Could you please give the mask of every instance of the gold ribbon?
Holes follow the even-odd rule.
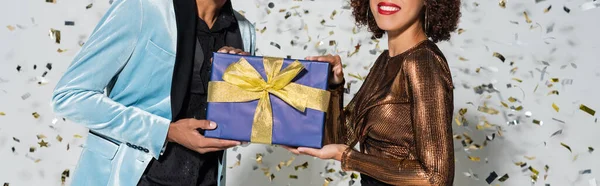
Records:
[[[247,102],[259,99],[253,120],[251,138],[251,142],[268,144],[272,144],[272,136],[273,120],[271,103],[269,94],[273,94],[299,111],[304,112],[306,108],[326,112],[329,104],[330,94],[328,91],[294,83],[292,81],[304,68],[302,64],[296,60],[281,71],[284,59],[280,58],[264,57],[263,63],[267,78],[266,83],[259,73],[251,65],[243,56],[239,61],[232,64],[226,69],[223,75],[223,81],[210,81],[208,87],[208,102]]]

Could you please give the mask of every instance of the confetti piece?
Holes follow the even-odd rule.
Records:
[[[498,176],[496,172],[494,171],[493,170],[487,178],[486,177],[486,182],[489,184],[491,184]]]
[[[333,20],[335,15],[337,14],[337,10],[333,10],[333,11],[330,16],[330,19]]]
[[[545,10],[544,8],[544,13],[547,13],[551,10],[552,6],[553,5],[549,5],[549,8],[548,6]]]
[[[592,170],[590,169],[585,169],[587,170],[583,170],[579,171],[579,174],[583,174],[581,175],[586,174],[591,174]]]
[[[594,149],[593,147],[588,147],[588,152],[591,153],[595,150]]]
[[[592,109],[582,104],[581,104],[579,108],[581,108],[579,109],[593,116],[595,115],[595,110]]]
[[[505,62],[506,58],[501,54],[497,52],[495,52],[494,51],[493,56],[499,59],[503,62]]]
[[[15,27],[11,25],[8,25],[6,26],[9,31],[14,31],[16,28]]]
[[[502,182],[506,182],[504,181],[508,180],[509,176],[510,175],[507,174],[503,175],[500,179],[499,177],[498,181]]]
[[[537,120],[538,119],[533,119],[533,123],[541,126],[543,125],[543,121]]]
[[[91,3],[84,8],[89,9],[93,7],[93,3]]]
[[[325,178],[323,186],[328,186],[332,181],[333,183],[333,179],[329,177]]]
[[[37,139],[40,140],[38,139],[43,139],[48,138],[46,136],[42,134],[38,134],[37,136],[36,134]]]
[[[273,7],[274,9],[274,5],[275,6],[273,2],[269,2],[268,5],[268,7],[272,9]]]
[[[571,9],[565,6],[563,8],[566,13],[570,13],[571,10],[569,10]]]
[[[19,65],[16,67],[16,69],[19,73],[22,67]]]
[[[13,137],[13,139],[15,142],[19,142],[20,144],[20,139],[19,139],[15,137]]]
[[[468,156],[468,158],[472,161],[476,162],[480,162],[481,158],[480,160],[480,157]]]
[[[278,44],[274,42],[270,42],[270,45],[275,47],[279,49],[281,49],[281,46]]]
[[[289,178],[292,179],[298,179],[298,176],[296,175],[291,175],[290,173]]]
[[[263,155],[259,153],[257,153],[256,156],[256,161],[258,164],[262,164]]]
[[[350,179],[358,179],[359,175],[358,177],[358,174],[354,173],[352,173],[350,177],[352,178]]]
[[[571,147],[567,145],[566,144],[561,142],[561,145],[566,148],[571,152],[572,152]]]
[[[56,138],[57,141],[62,142],[63,138],[59,135],[57,135]]]
[[[48,147],[48,143],[46,142],[42,139],[40,142],[37,143],[40,145],[40,149],[42,147]]]
[[[295,170],[298,170],[300,168],[304,169],[308,168],[308,164],[309,166],[308,162],[306,162],[302,164],[294,167]]]
[[[41,116],[36,112],[35,112],[31,114],[33,115],[32,116],[37,119]]]
[[[561,130],[563,129],[559,130],[553,133],[550,137],[554,137],[554,136],[562,134],[563,130]]]
[[[68,169],[66,169],[62,172],[61,177],[61,181],[63,185],[65,184],[66,180],[70,175],[70,170]]]
[[[460,28],[459,27],[458,32],[459,35],[465,32],[467,30]]]
[[[44,0],[48,3],[56,3],[56,0]]]
[[[75,22],[73,21],[65,21],[65,25],[68,26],[74,26],[75,24]]]
[[[7,113],[1,112],[0,111],[0,116],[5,116],[6,114]]]
[[[485,106],[479,106],[478,109],[478,111],[493,115],[495,115],[499,113],[499,111],[495,109]]]
[[[51,39],[55,41],[55,43],[60,44],[61,38],[61,34],[60,30],[52,29],[49,30]]]
[[[552,105],[553,109],[557,112],[559,112],[559,108],[554,102]]]
[[[522,80],[517,78],[512,78],[512,80],[514,80],[520,83],[522,82]],[[536,88],[537,90],[537,87]],[[535,91],[534,90],[534,92],[535,92]]]
[[[559,95],[559,91],[557,90],[553,90],[546,95],[553,95],[551,94]]]
[[[523,14],[525,18],[527,23],[532,23],[532,21],[529,17],[527,13],[528,12],[523,12]]]
[[[34,146],[30,147],[29,152],[31,153],[35,152],[36,148],[37,147],[32,147]]]
[[[531,156],[525,156],[523,157],[529,160],[533,160],[537,158],[535,156],[529,157]]]
[[[83,136],[76,134],[75,133],[74,138],[83,138]]]
[[[500,0],[499,5],[501,8],[506,8],[506,0]]]
[[[365,78],[359,75],[351,73],[348,73],[349,76],[357,79],[363,81],[365,80]]]
[[[531,166],[528,167],[528,168],[533,174],[537,176],[539,173],[540,172]]]

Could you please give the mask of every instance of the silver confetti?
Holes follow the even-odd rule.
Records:
[[[26,93],[21,96],[22,100],[24,100],[28,99],[31,95],[30,93]]]

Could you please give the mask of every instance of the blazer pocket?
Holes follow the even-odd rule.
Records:
[[[170,63],[174,60],[175,56],[176,55],[162,48],[150,40],[149,39],[145,47],[146,52],[156,57],[162,62],[168,62]]]
[[[113,159],[118,151],[119,147],[120,146],[104,138],[92,133],[88,133],[88,135],[86,143],[86,149],[96,154],[111,160]]]

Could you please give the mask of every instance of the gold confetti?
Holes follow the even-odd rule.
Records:
[[[42,134],[40,134],[36,135],[36,136],[38,140],[41,139],[48,138],[46,136]]]
[[[333,46],[336,45],[336,41],[334,40],[330,40],[329,42],[329,46]]]
[[[351,175],[351,179],[358,179],[359,176],[357,175],[359,174],[353,173]]]
[[[34,146],[30,147],[29,152],[31,152],[31,153],[35,152],[36,148],[37,147],[32,147]]]
[[[229,167],[228,168],[232,169],[233,168],[241,165],[241,161],[237,160],[235,164]]]
[[[527,12],[524,11],[523,14],[525,18],[527,23],[531,23],[532,21],[529,17],[527,13]]]
[[[300,168],[304,169],[308,168],[308,164],[309,166],[308,162],[306,162],[302,164],[294,167],[296,171],[297,170]]]
[[[529,160],[533,160],[537,158],[534,156],[529,157],[531,156],[524,156],[525,158]]]
[[[468,158],[472,161],[476,162],[480,162],[480,157],[468,156]]]
[[[347,57],[350,57],[359,52],[359,50],[361,46],[361,45],[359,42],[355,47],[355,52],[354,50],[351,54],[350,52]]]
[[[256,156],[256,161],[258,164],[262,164],[262,161],[263,155],[259,153],[257,153]]]
[[[4,112],[0,112],[0,116],[5,116],[6,114]]]
[[[37,119],[41,116],[36,112],[35,112],[31,114],[33,115],[32,116]]]
[[[537,176],[539,173],[540,172],[531,166],[528,167],[528,168],[533,174]]]
[[[289,178],[292,179],[298,179],[298,176],[296,175],[291,175],[290,173]]]
[[[537,120],[538,119],[533,119],[533,123],[539,125],[543,125],[543,121]]]
[[[557,90],[553,90],[546,95],[553,95],[551,94],[559,95],[559,91]]]
[[[274,174],[270,174],[269,179],[271,181],[273,181],[275,179],[275,175]]]
[[[365,78],[359,75],[351,73],[348,73],[349,76],[357,79],[363,81],[365,80]]]
[[[519,106],[514,109],[517,111],[521,111],[523,108],[523,106]]]
[[[478,111],[493,115],[495,115],[499,113],[499,111],[495,109],[485,106],[479,106],[478,109]]]
[[[506,8],[506,0],[500,0],[499,5],[501,8]]]
[[[572,152],[571,147],[567,145],[566,144],[561,142],[561,145],[566,148],[571,152]]]
[[[325,180],[323,186],[328,186],[332,181],[333,183],[333,179],[329,177],[325,178]]]
[[[76,134],[75,133],[74,138],[82,138],[84,137],[78,134]]]
[[[47,3],[56,3],[56,0],[46,0]]]
[[[460,28],[459,27],[458,32],[459,35],[465,32],[467,30]]]
[[[9,31],[14,31],[16,28],[15,27],[11,25],[8,25],[6,26]]]
[[[40,143],[39,141],[38,144],[40,145],[40,149],[42,147],[48,147],[48,143],[46,142],[42,139]]]
[[[552,105],[553,109],[557,112],[559,112],[559,108],[554,102]]]
[[[515,165],[518,166],[522,167],[523,166],[527,164],[524,162],[516,162]]]
[[[579,155],[578,153],[577,156],[576,154],[573,158],[573,161],[576,161],[578,159]]]
[[[61,181],[63,185],[64,185],[66,181],[66,177],[67,179],[70,175],[70,170],[68,169],[66,169],[62,172],[61,177]]]
[[[551,82],[555,82],[553,83],[559,82],[559,78],[551,78]]]
[[[330,37],[332,35],[334,35],[334,31],[330,31],[329,33]]]
[[[60,44],[61,38],[61,34],[60,30],[52,29],[50,29],[50,35],[51,39],[55,41],[55,43]]]
[[[513,75],[518,69],[518,67],[515,67],[511,69],[510,71]]]
[[[522,80],[517,78],[512,78],[512,80],[514,80],[520,83],[522,82]],[[537,90],[537,87],[536,88]]]
[[[544,13],[547,13],[551,10],[552,6],[553,5],[549,5],[549,8],[548,6],[545,10],[544,8]]]
[[[509,102],[513,103],[517,101],[517,99],[513,97],[509,97],[508,100]]]
[[[506,58],[501,54],[497,52],[495,52],[494,51],[493,56],[499,59],[503,62],[505,62]]]
[[[62,49],[58,48],[57,51],[58,53],[62,53],[68,51],[67,49]]]
[[[358,31],[357,27],[354,27],[352,31],[354,33],[352,34],[357,34],[358,32]]]
[[[267,29],[266,25],[265,27],[262,27],[264,28],[260,30],[260,32],[261,34],[265,32]]]
[[[35,163],[39,163],[41,160],[42,159],[37,159],[33,162]]]
[[[58,140],[56,141],[62,142],[63,138],[59,135],[57,135],[56,139]]]
[[[507,174],[503,175],[500,179],[499,177],[498,181],[502,182],[506,181],[509,177],[509,176],[510,175]]]
[[[459,58],[460,61],[469,61],[469,60],[461,56]]]
[[[549,169],[549,166],[547,165],[545,165],[544,169],[547,173]]]
[[[330,19],[333,20],[335,15],[337,14],[337,11],[335,10],[334,9],[330,16]]]
[[[595,150],[594,149],[593,147],[588,147],[588,152],[591,153]]]
[[[89,9],[93,7],[93,3],[91,3],[84,8]],[[241,13],[241,12],[240,11],[240,13]]]
[[[295,157],[293,156],[289,159],[291,160],[286,161],[285,166],[290,166],[291,164],[295,159]]]
[[[593,116],[595,115],[595,110],[592,109],[582,104],[580,106],[580,110],[581,110]]]

